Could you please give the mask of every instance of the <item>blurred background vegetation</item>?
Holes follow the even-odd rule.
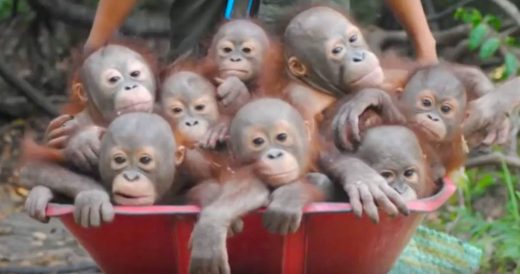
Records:
[[[94,15],[97,0],[0,0],[0,186],[15,183],[12,170],[17,160],[19,139],[27,129],[41,134],[48,121],[59,112],[59,107],[67,98],[67,85],[74,62],[73,57],[86,38]],[[520,273],[520,185],[519,181],[520,161],[517,144],[519,120],[515,114],[511,142],[501,147],[484,148],[471,154],[467,162],[466,173],[460,181],[458,192],[444,208],[426,219],[427,225],[477,245],[485,251],[481,264],[481,273]],[[437,41],[439,56],[444,60],[479,66],[497,83],[518,75],[520,54],[520,0],[423,0],[428,19]],[[355,19],[365,27],[367,39],[374,50],[379,53],[389,49],[411,56],[413,51],[405,34],[394,17],[381,0],[350,1]],[[162,60],[166,61],[169,45],[169,6],[173,0],[155,0],[151,1],[139,1],[139,6],[122,28],[120,35],[135,37],[143,41],[154,50]],[[269,13],[269,7],[260,12]],[[266,1],[276,4],[276,0]]]

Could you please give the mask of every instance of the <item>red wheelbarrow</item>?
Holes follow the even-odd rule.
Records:
[[[229,262],[233,273],[281,273],[285,274],[354,273],[385,273],[389,271],[421,222],[425,214],[437,210],[455,191],[456,187],[451,181],[446,179],[441,190],[432,197],[410,202],[408,205],[412,212],[409,216],[389,217],[381,212],[380,224],[374,224],[366,217],[358,218],[352,213],[350,203],[316,203],[307,207],[300,228],[296,233],[285,236],[271,234],[262,227],[260,212],[251,213],[244,218],[245,225],[243,233],[228,239]],[[48,215],[59,218],[98,264],[105,274],[155,273],[187,273],[189,261],[189,240],[193,226],[196,221],[199,208],[195,206],[116,207],[116,216],[113,222],[97,228],[84,229],[75,223],[72,216],[73,207],[69,205],[50,204],[47,211]]]

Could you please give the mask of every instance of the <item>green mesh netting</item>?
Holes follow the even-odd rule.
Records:
[[[392,274],[415,273],[447,273],[474,273],[478,270],[480,259],[482,255],[482,250],[447,234],[427,228],[423,226],[419,226],[416,232],[392,269],[389,273]]]

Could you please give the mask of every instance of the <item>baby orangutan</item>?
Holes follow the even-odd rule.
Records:
[[[464,147],[462,127],[466,111],[467,97],[465,88],[455,75],[441,65],[420,68],[412,75],[403,92],[399,97],[399,103],[407,120],[424,133],[432,145],[433,149],[439,153],[439,157],[438,161],[432,160],[432,169],[434,181],[436,180],[461,166],[464,160]]]
[[[285,61],[289,75],[292,81],[285,91],[289,101],[301,112],[306,120],[312,121],[320,116],[321,112],[337,100],[345,96],[350,96],[354,92],[367,87],[378,87],[384,83],[384,74],[377,57],[369,48],[363,37],[361,30],[344,15],[330,7],[314,7],[301,12],[292,19],[286,28],[284,35]],[[386,102],[381,102],[383,107]]]
[[[109,126],[102,139],[99,168],[102,182],[109,192],[113,202],[117,205],[132,206],[142,206],[156,204],[168,199],[167,194],[176,194],[171,192],[177,167],[182,161],[184,151],[182,146],[178,148],[170,127],[166,121],[156,114],[140,113],[129,113],[116,118]],[[100,220],[106,221],[103,217],[103,210],[99,209],[109,204],[109,196],[105,191],[93,190],[79,193],[75,200],[75,217],[77,222],[86,227],[100,225]]]
[[[241,216],[260,207],[268,205],[264,216],[264,224],[270,231],[284,234],[296,231],[300,223],[304,206],[322,198],[322,194],[306,181],[305,177],[310,161],[310,140],[308,130],[302,117],[292,106],[278,99],[265,98],[252,101],[241,108],[231,122],[230,131],[230,144],[233,156],[237,166],[235,170],[221,177],[222,187],[220,195],[211,203],[203,209],[192,233],[191,250],[190,273],[230,273],[229,265],[227,261],[226,232],[231,223]]]
[[[217,89],[217,95],[224,112],[232,114],[236,112],[238,108],[248,101],[251,97],[251,93],[256,92],[257,85],[257,81],[262,73],[265,59],[269,52],[271,43],[266,33],[259,25],[247,20],[234,20],[223,24],[213,38],[208,57],[213,65],[215,70],[210,77],[215,77],[219,85]]]
[[[171,74],[164,80],[161,89],[161,98],[160,103],[163,116],[170,122],[178,140],[184,144],[191,147],[198,143],[203,142],[208,130],[219,122],[220,115],[215,96],[215,87],[207,80],[203,77],[193,72],[187,71],[179,71]],[[223,139],[227,133],[227,126],[224,131],[214,131],[214,139]]]
[[[54,163],[33,163],[22,171],[22,179],[40,184],[31,191],[26,203],[30,215],[44,221],[46,220],[45,211],[47,204],[53,197],[54,192],[63,194],[75,199],[75,210],[74,215],[76,222],[85,227],[98,226],[103,222],[110,222],[114,215],[111,200],[117,205],[132,206],[152,205],[169,199],[168,195],[173,187],[176,166],[183,160],[183,147],[177,147],[170,127],[166,121],[156,114],[140,113],[130,113],[119,116],[112,122],[102,137],[101,143],[99,171],[102,183],[98,183],[94,178],[74,172],[64,167]],[[140,131],[137,135],[136,130]]]
[[[152,112],[156,94],[156,82],[153,63],[144,57],[145,55],[124,45],[110,44],[92,53],[84,60],[78,72],[79,78],[77,82],[73,83],[73,96],[84,105],[84,109],[72,119],[67,115],[58,117],[49,125],[48,142],[49,146],[59,148],[65,147],[64,153],[67,161],[82,171],[91,172],[97,169],[98,157],[100,144],[99,137],[106,126],[119,115],[130,112]]]
[[[263,93],[259,87],[260,78],[277,72],[278,71],[266,69],[266,64],[274,53],[278,53],[278,49],[270,40],[263,28],[249,20],[240,19],[231,21],[223,24],[213,38],[206,60],[205,72],[202,73],[207,77],[215,80],[217,85],[216,93],[219,104],[219,111],[223,114],[230,115],[234,115],[238,109],[256,95]],[[211,128],[205,139],[204,146],[207,148],[216,148],[217,142],[225,142],[221,133],[226,133],[229,125],[229,121],[226,120]]]
[[[220,129],[209,132],[210,127],[216,128],[219,122],[223,116],[219,114],[217,103],[215,96],[215,87],[207,80],[201,76],[193,72],[187,71],[180,71],[171,73],[164,81],[161,90],[161,99],[160,103],[163,116],[170,122],[179,143],[187,147],[185,158],[180,168],[178,178],[179,182],[178,187],[190,187],[203,181],[217,177],[219,172],[222,167],[219,163],[220,155],[220,151],[208,151],[198,146],[206,147],[207,142],[216,142],[220,139],[224,139],[228,128],[227,124]]]
[[[375,170],[388,182],[390,186],[397,191],[405,201],[413,200],[424,197],[431,194],[433,184],[426,156],[422,149],[417,137],[413,131],[403,126],[378,126],[366,130],[361,143],[354,154]]]
[[[438,156],[433,156],[430,160],[434,181],[463,165],[464,145],[462,133],[462,126],[466,109],[467,99],[465,87],[448,65],[435,65],[421,68],[412,73],[402,92],[397,95],[397,105],[409,123],[428,139],[431,144],[431,148],[437,152]],[[357,99],[364,96],[357,93],[351,100],[341,107],[352,115],[334,117],[348,124],[347,129],[341,133],[345,136],[351,133],[354,140],[347,142],[353,144],[359,141],[360,124],[361,116],[357,113],[364,113],[368,108],[364,105],[359,103]]]

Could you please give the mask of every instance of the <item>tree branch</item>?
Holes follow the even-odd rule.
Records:
[[[427,17],[428,16],[435,14],[436,14],[435,8],[433,3],[432,0],[424,0],[423,3],[424,9],[426,13]],[[439,24],[434,19],[433,21],[429,21],[429,24],[432,31],[438,31],[439,29]]]
[[[457,2],[457,3],[450,7],[440,12],[427,17],[428,22],[435,21],[449,15],[452,15],[454,11],[460,7],[464,6],[475,0],[465,0],[463,1]]]
[[[95,15],[95,10],[89,8],[71,1],[53,0],[29,0],[34,5],[44,10],[55,19],[70,24],[79,25],[86,28],[90,28],[93,22],[93,19]],[[149,14],[140,13],[129,17],[125,22],[120,29],[123,34],[134,35],[142,37],[165,37],[169,35],[170,31],[170,25],[168,19],[160,16],[156,16]]]
[[[368,41],[369,41],[371,48],[377,51],[383,46],[388,43],[407,43],[409,39],[405,31],[387,31],[380,28],[376,26],[370,26],[366,28]],[[443,45],[449,44],[453,44],[453,42],[458,41],[467,37],[471,27],[466,24],[462,24],[449,29],[433,32],[434,37],[438,46]]]
[[[56,107],[51,103],[37,90],[24,80],[18,78],[13,72],[13,70],[6,65],[7,63],[0,56],[0,77],[4,78],[7,83],[15,88],[26,96],[30,100],[47,113],[53,116],[57,116],[59,113]]]
[[[507,0],[491,0],[504,11],[519,27],[520,25],[520,12],[516,5]]]
[[[516,169],[520,169],[520,158],[517,156],[508,156],[501,153],[496,152],[489,154],[483,155],[468,159],[466,162],[466,168],[472,168],[484,166],[495,166],[499,167],[503,161],[509,166]]]

